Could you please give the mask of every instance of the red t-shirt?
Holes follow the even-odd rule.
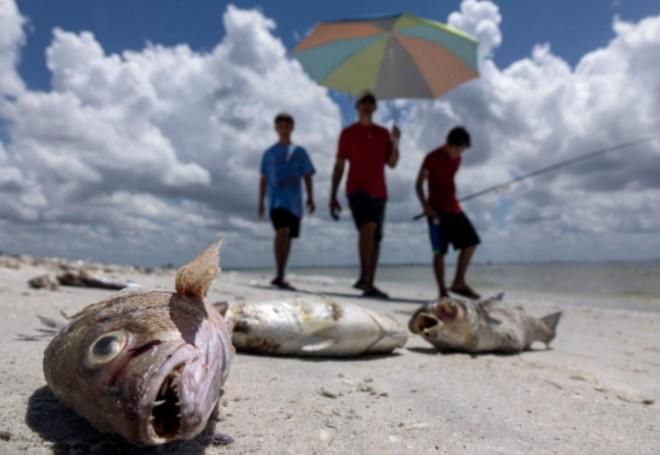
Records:
[[[388,130],[378,125],[365,125],[357,122],[343,129],[339,139],[337,158],[349,160],[350,165],[347,179],[346,190],[348,195],[359,190],[366,191],[371,197],[384,199],[388,198],[385,180],[385,166],[390,154],[392,144]]]
[[[452,158],[444,148],[446,147],[442,146],[428,153],[421,167],[428,171],[428,184],[429,190],[428,203],[435,211],[443,213],[460,213],[462,210],[456,197],[454,177],[461,163],[461,157]]]

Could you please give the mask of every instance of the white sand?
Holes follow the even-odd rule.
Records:
[[[411,337],[406,347],[393,356],[345,360],[309,360],[238,355],[233,363],[216,429],[232,436],[236,442],[226,447],[209,445],[205,438],[156,450],[131,449],[114,437],[99,434],[58,404],[45,388],[41,364],[46,341],[20,341],[18,334],[34,334],[39,326],[36,314],[57,318],[59,311],[72,312],[112,295],[109,291],[63,287],[56,291],[30,290],[26,280],[47,270],[43,267],[25,266],[16,269],[0,266],[0,354],[5,366],[0,373],[0,453],[58,454],[79,453],[282,453],[305,454],[320,453],[574,454],[660,454],[660,313],[599,309],[599,301],[540,294],[507,294],[507,302],[522,305],[537,316],[562,308],[564,315],[552,350],[540,350],[512,356],[439,355],[419,337]],[[284,297],[288,294],[265,289],[269,276],[227,272],[217,280],[209,296],[210,300],[262,300]],[[345,279],[291,276],[296,285],[310,291],[357,295]],[[344,297],[336,297],[395,315],[404,325],[418,303],[387,303]],[[149,288],[173,289],[173,272],[145,274],[121,272],[116,277],[137,281]],[[420,289],[385,282],[382,287],[396,297],[422,301],[433,294],[433,289]],[[337,397],[322,396],[321,388]]]

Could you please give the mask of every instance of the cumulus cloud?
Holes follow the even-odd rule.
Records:
[[[479,55],[481,59],[491,56],[494,49],[500,46],[502,40],[502,36],[500,28],[501,18],[498,7],[493,3],[489,1],[465,0],[460,4],[460,11],[454,12],[449,15],[447,23],[452,26],[467,33],[476,38],[479,42]]]
[[[15,95],[19,93],[25,88],[22,80],[18,74],[16,68],[19,58],[20,47],[24,42],[25,38],[23,30],[24,21],[18,10],[14,0],[0,0],[0,70],[0,98],[5,95]]]
[[[91,32],[73,33],[55,28],[52,42],[47,51],[47,65],[52,74],[51,92],[27,92],[18,97],[4,116],[10,125],[11,140],[3,150],[3,159],[13,166],[4,172],[7,184],[19,181],[31,191],[48,195],[45,200],[34,197],[22,203],[23,213],[12,212],[14,218],[30,217],[35,233],[46,226],[86,226],[93,235],[84,235],[71,242],[69,254],[98,250],[117,241],[129,245],[144,245],[161,237],[175,239],[183,250],[223,232],[227,235],[251,234],[231,220],[240,219],[253,224],[260,153],[275,140],[271,121],[277,111],[288,110],[298,119],[299,138],[319,162],[331,160],[334,139],[339,129],[339,111],[324,89],[312,82],[297,63],[288,58],[280,40],[273,36],[274,22],[255,10],[240,10],[230,5],[223,16],[227,36],[209,53],[194,52],[186,44],[170,48],[151,44],[141,51],[107,54]],[[251,242],[237,239],[228,249],[237,258],[250,261],[236,246],[252,249]],[[155,252],[163,258],[172,258],[172,251]]]
[[[91,32],[73,33],[55,28],[45,59],[52,76],[52,89],[43,93],[26,89],[16,70],[25,24],[12,0],[0,0],[0,113],[10,138],[0,148],[0,246],[18,251],[142,263],[180,262],[217,235],[225,236],[224,262],[235,265],[270,264],[270,225],[255,220],[258,171],[261,152],[275,140],[271,120],[277,111],[288,110],[297,118],[295,140],[307,148],[317,168],[316,191],[320,215],[304,220],[302,238],[294,248],[293,263],[355,263],[354,232],[347,212],[340,223],[330,222],[325,212],[330,173],[341,122],[339,109],[325,90],[309,79],[275,35],[275,22],[257,11],[228,6],[223,17],[226,35],[210,52],[197,52],[185,44],[169,47],[153,44],[138,51],[109,54]],[[391,196],[383,255],[385,261],[423,261],[429,258],[424,224],[409,221],[418,208],[412,187],[423,154],[442,143],[449,127],[464,123],[473,133],[473,147],[466,155],[457,185],[463,195],[565,159],[659,131],[660,82],[656,61],[660,51],[660,16],[629,23],[613,19],[614,38],[603,47],[588,53],[573,67],[552,52],[550,44],[539,43],[530,55],[504,68],[497,67],[492,55],[506,40],[500,29],[501,17],[498,7],[491,1],[465,0],[447,22],[479,38],[481,77],[437,100],[405,103],[401,126],[404,132],[400,166],[388,174]],[[511,192],[480,197],[464,205],[485,240],[477,259],[557,259],[647,257],[650,251],[660,251],[660,215],[653,204],[660,196],[660,141],[643,144],[516,185]]]

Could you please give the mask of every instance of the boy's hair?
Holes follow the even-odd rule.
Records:
[[[280,112],[275,116],[274,120],[274,124],[276,125],[281,122],[286,122],[292,125],[296,124],[295,123],[293,116],[291,114],[284,112]]]
[[[363,90],[357,95],[355,104],[357,108],[360,103],[365,102],[370,102],[375,105],[377,104],[377,99],[375,95],[372,91],[368,90]]]
[[[469,148],[471,145],[471,140],[470,135],[466,129],[462,126],[458,126],[451,129],[448,134],[446,141],[448,145],[450,145]]]

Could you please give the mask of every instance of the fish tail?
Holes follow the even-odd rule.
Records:
[[[203,301],[215,277],[219,271],[219,250],[222,243],[221,239],[211,245],[190,262],[179,268],[177,271],[175,282],[176,292],[181,295],[187,296],[199,302]]]
[[[556,335],[556,331],[557,327],[562,315],[562,311],[558,312],[552,313],[541,318],[541,320],[544,324],[548,330],[542,340],[547,345],[554,339]]]

